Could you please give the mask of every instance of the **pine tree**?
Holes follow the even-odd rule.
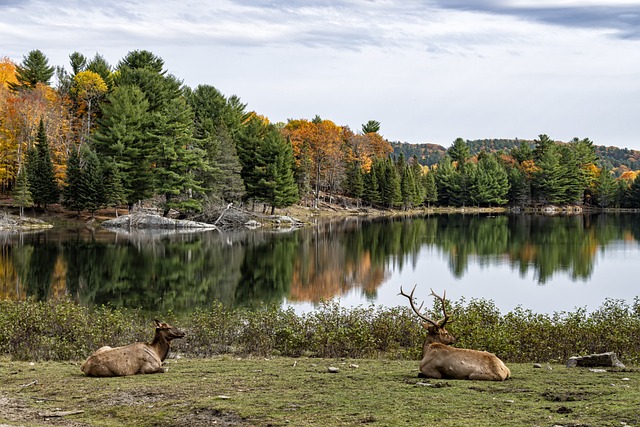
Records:
[[[183,98],[174,98],[169,100],[162,111],[152,114],[155,118],[152,133],[149,139],[149,144],[153,147],[149,156],[149,161],[154,165],[152,169],[155,180],[154,185],[155,192],[165,196],[164,216],[166,216],[171,208],[196,211],[201,210],[201,201],[196,196],[204,191],[194,176],[194,172],[202,168],[204,152],[196,147],[193,138],[191,110],[186,104]]]
[[[103,160],[102,163],[103,185],[103,191],[104,203],[106,207],[115,207],[116,218],[118,215],[117,206],[126,202],[125,191],[122,182],[122,178],[118,169],[114,163]]]
[[[146,122],[150,120],[149,105],[142,92],[137,86],[122,86],[117,88],[107,97],[108,101],[102,105],[102,117],[98,122],[98,126],[93,136],[94,146],[99,155],[117,168],[117,173],[121,178],[127,204],[131,207],[139,200],[147,199],[153,195],[153,183],[152,166],[149,158],[151,147],[148,138],[145,134],[147,127]]]
[[[299,200],[298,190],[295,182],[294,173],[294,163],[293,150],[290,144],[281,137],[278,145],[276,149],[278,153],[275,160],[276,170],[276,175],[274,193],[274,199],[272,205],[273,208],[284,208],[292,205]]]
[[[105,205],[105,192],[102,169],[97,154],[92,150],[85,147],[83,150],[84,167],[82,169],[83,185],[81,189],[81,196],[84,202],[85,208],[94,216],[96,211]]]
[[[16,75],[17,83],[10,83],[9,85],[10,89],[16,91],[22,89],[34,89],[38,83],[49,85],[51,79],[54,74],[55,70],[54,66],[49,66],[47,57],[39,50],[32,50],[28,55],[23,58],[23,62],[19,65],[16,66]]]
[[[364,175],[364,188],[363,197],[370,205],[374,205],[380,203],[381,199],[377,175],[377,167],[375,167],[376,163],[380,161],[378,159],[371,168],[368,173]]]
[[[456,205],[458,195],[462,190],[460,184],[461,177],[459,172],[454,167],[451,157],[447,155],[438,165],[435,176],[438,198],[441,205],[448,206]]]
[[[37,207],[43,206],[45,210],[49,204],[56,203],[59,201],[59,190],[54,173],[53,163],[51,159],[48,142],[43,120],[40,119],[35,145],[27,154],[26,165],[29,182],[29,188],[32,194],[33,200]]]
[[[614,206],[616,199],[616,192],[617,186],[610,169],[603,167],[600,172],[596,184],[596,189],[594,201],[595,205],[602,208],[606,208]]]
[[[33,206],[33,199],[29,187],[27,174],[24,168],[21,168],[16,179],[16,185],[13,192],[13,198],[15,203],[20,209],[20,217],[22,218],[24,215],[24,208]]]
[[[392,159],[390,158],[380,163],[381,168],[378,172],[378,179],[380,191],[381,202],[388,207],[392,208],[398,204],[401,203],[402,199],[400,183],[400,179],[394,163]]]
[[[62,205],[67,209],[75,211],[79,214],[85,208],[84,201],[81,197],[82,175],[80,164],[80,156],[78,150],[75,148],[71,148],[67,162],[67,167],[64,187],[62,191]]]
[[[411,209],[414,205],[415,200],[417,192],[416,185],[416,181],[413,174],[413,171],[410,166],[405,162],[400,175],[400,192],[401,196],[402,204],[405,210]]]
[[[451,158],[453,162],[457,162],[459,169],[466,163],[470,156],[470,150],[469,146],[466,141],[461,138],[457,138],[453,143],[451,147],[448,149],[447,153]]]
[[[345,183],[344,185],[347,195],[357,200],[357,205],[364,194],[364,178],[360,162],[356,160],[348,163],[347,167]]]
[[[425,176],[425,201],[428,207],[438,202],[438,191],[436,183],[436,173],[430,170]]]

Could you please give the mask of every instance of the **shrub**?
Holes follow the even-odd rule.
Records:
[[[408,307],[359,307],[347,309],[334,302],[324,302],[312,312],[300,314],[271,305],[250,309],[230,309],[217,302],[207,309],[198,309],[177,319],[171,312],[162,318],[185,330],[187,337],[174,341],[174,349],[189,356],[206,357],[218,354],[342,357],[350,358],[373,357],[416,359],[420,357],[425,333],[420,321]],[[507,362],[564,362],[570,356],[614,350],[624,363],[640,363],[640,302],[637,298],[631,306],[620,300],[606,300],[599,309],[590,314],[583,308],[568,313],[536,314],[520,307],[502,316],[492,301],[477,299],[466,303],[463,299],[449,306],[455,321],[447,328],[459,339],[456,346],[491,351]],[[139,341],[150,341],[153,334],[151,319],[141,312],[101,306],[90,310],[71,301],[43,302],[30,300],[22,302],[0,301],[0,353],[21,360],[79,360],[103,345],[117,346]]]

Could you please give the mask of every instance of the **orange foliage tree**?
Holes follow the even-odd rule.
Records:
[[[14,92],[4,86],[0,86],[0,179],[4,190],[10,189],[20,169],[25,154],[35,140],[39,121],[41,117],[46,124],[48,139],[50,143],[52,158],[55,168],[56,177],[61,181],[64,176],[68,147],[71,142],[71,135],[69,125],[69,112],[68,105],[58,92],[49,86],[39,83],[32,89],[25,89]]]
[[[344,139],[345,130],[330,120],[323,120],[317,117],[312,121],[304,120],[291,120],[283,127],[283,135],[291,141],[293,148],[299,175],[307,175],[310,181],[314,183],[314,207],[318,206],[320,190],[332,190],[340,180],[342,167]]]

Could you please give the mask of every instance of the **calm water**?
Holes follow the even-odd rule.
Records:
[[[576,307],[598,308],[606,298],[623,299],[630,303],[640,294],[640,216],[619,214],[565,217],[449,215],[402,219],[348,219],[301,230],[282,232],[257,231],[237,233],[208,232],[164,235],[144,233],[130,235],[102,230],[52,230],[36,233],[0,233],[0,299],[51,299],[68,295],[84,305],[107,304],[163,312],[184,312],[197,307],[206,307],[217,299],[227,306],[254,306],[265,301],[293,307],[300,312],[312,310],[319,301],[336,298],[345,308],[372,303],[390,306],[406,304],[406,299],[396,296],[402,284],[407,290],[417,284],[416,297],[426,299],[430,288],[439,293],[445,290],[451,300],[481,298],[492,299],[501,311],[506,312],[519,305],[537,312],[571,311]]]

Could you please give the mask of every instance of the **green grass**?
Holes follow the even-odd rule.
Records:
[[[25,426],[58,425],[121,426],[193,426],[218,425],[241,426],[514,426],[609,426],[640,425],[640,370],[628,369],[597,373],[584,368],[566,368],[561,365],[546,365],[541,369],[533,368],[532,364],[509,364],[513,378],[505,382],[481,382],[450,380],[424,380],[417,377],[417,361],[371,359],[261,358],[237,358],[229,355],[203,359],[171,359],[166,362],[168,373],[118,378],[88,378],[80,373],[79,362],[18,362],[0,356],[0,423]],[[52,418],[56,411],[83,411],[76,414]],[[340,368],[339,373],[328,373],[329,365]]]

